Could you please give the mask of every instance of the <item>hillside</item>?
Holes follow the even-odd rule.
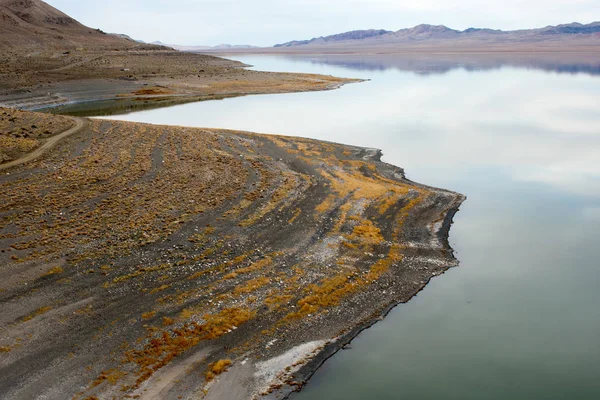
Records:
[[[154,107],[186,102],[256,93],[275,93],[332,89],[352,81],[316,75],[276,73],[245,70],[242,63],[206,55],[185,53],[161,45],[140,43],[124,35],[106,33],[85,26],[71,17],[40,0],[0,0],[0,106],[25,109],[38,109],[51,106],[87,104],[94,108],[100,100],[126,108]]]
[[[112,35],[107,34],[99,30],[87,27],[43,1],[37,0],[0,0],[0,49],[23,50],[39,49],[48,50],[55,48],[65,49],[78,48],[111,48],[124,49],[139,46],[136,42]]]

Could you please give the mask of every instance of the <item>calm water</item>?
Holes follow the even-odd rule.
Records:
[[[434,281],[410,303],[398,307],[383,321],[354,339],[351,350],[341,351],[320,369],[296,400],[412,399],[600,399],[600,103],[600,76],[596,75],[600,61],[594,63],[539,67],[541,63],[467,63],[460,60],[443,66],[440,60],[398,60],[383,57],[341,58],[323,57],[309,58],[246,57],[237,58],[262,70],[311,72],[372,79],[329,92],[255,96],[191,104],[130,114],[113,118],[153,123],[226,128],[309,137],[384,149],[385,161],[404,167],[410,179],[464,193],[469,197],[456,217],[450,240],[462,265]]]

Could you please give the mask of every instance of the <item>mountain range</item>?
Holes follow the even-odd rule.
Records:
[[[151,44],[169,47],[180,51],[195,52],[199,52],[205,50],[219,50],[242,49],[249,49],[258,48],[257,46],[247,45],[240,45],[222,44],[215,46],[211,46],[201,45],[191,46],[171,44],[166,44],[159,41],[156,41],[151,43]]]
[[[508,31],[480,28],[456,30],[443,25],[420,25],[410,28],[393,31],[379,29],[357,30],[305,40],[294,40],[267,48],[259,48],[247,45],[191,46],[167,45],[160,42],[149,44],[134,40],[124,34],[108,34],[84,25],[41,0],[0,0],[0,49],[21,52],[60,49],[162,49],[158,46],[167,46],[181,51],[223,53],[277,53],[350,53],[441,52],[463,52],[552,51],[573,52],[577,51],[600,52],[600,21],[587,24],[573,23],[534,29]]]
[[[371,29],[369,30],[356,30],[324,37],[315,38],[308,40],[292,41],[276,45],[273,47],[288,47],[321,43],[338,42],[354,40],[362,40],[386,35],[394,32],[381,29],[379,30]]]
[[[377,49],[394,47],[398,49],[405,48],[433,47],[437,46],[448,49],[469,48],[475,48],[481,46],[489,46],[496,47],[504,45],[509,46],[536,45],[543,47],[560,47],[570,44],[590,46],[600,46],[600,21],[587,24],[573,23],[534,29],[527,29],[510,31],[476,28],[471,28],[464,30],[455,30],[443,25],[431,25],[423,24],[410,28],[394,31],[382,30],[358,30],[306,40],[296,40],[275,45],[276,49],[294,48],[298,50],[305,49],[362,49],[366,48]]]

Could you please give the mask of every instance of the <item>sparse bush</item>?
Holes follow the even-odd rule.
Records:
[[[218,361],[209,365],[208,371],[205,372],[205,376],[208,381],[210,381],[227,370],[232,363],[230,359],[222,359]]]

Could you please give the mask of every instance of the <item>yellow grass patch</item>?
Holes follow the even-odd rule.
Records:
[[[263,277],[252,279],[248,281],[241,285],[236,286],[233,291],[233,295],[238,295],[250,293],[255,291],[262,287],[263,287],[270,283],[271,281],[269,278]]]
[[[120,371],[115,369],[111,369],[106,371],[102,371],[100,375],[93,381],[91,387],[95,387],[103,383],[103,382],[107,382],[112,385],[115,385],[120,379],[126,375],[125,371]]]
[[[52,307],[48,306],[46,307],[44,307],[40,308],[30,315],[27,316],[23,318],[23,321],[29,321],[36,317],[44,314],[52,310]]]
[[[64,270],[63,268],[59,266],[56,266],[52,268],[41,277],[44,277],[49,276],[57,274],[60,274],[64,272]]]
[[[227,370],[232,363],[230,359],[221,359],[216,362],[209,365],[208,369],[205,373],[205,377],[207,381],[210,381]]]
[[[142,319],[147,320],[152,318],[156,315],[156,311],[150,311],[152,312],[147,312],[142,314]]]
[[[200,324],[196,322],[187,323],[183,327],[170,331],[164,331],[158,336],[151,335],[148,339],[148,344],[141,350],[131,350],[126,353],[124,363],[132,363],[138,366],[136,387],[146,380],[156,371],[170,362],[176,357],[205,340],[215,339],[248,321],[254,317],[257,312],[242,308],[226,308],[215,314],[203,315],[204,323]]]

